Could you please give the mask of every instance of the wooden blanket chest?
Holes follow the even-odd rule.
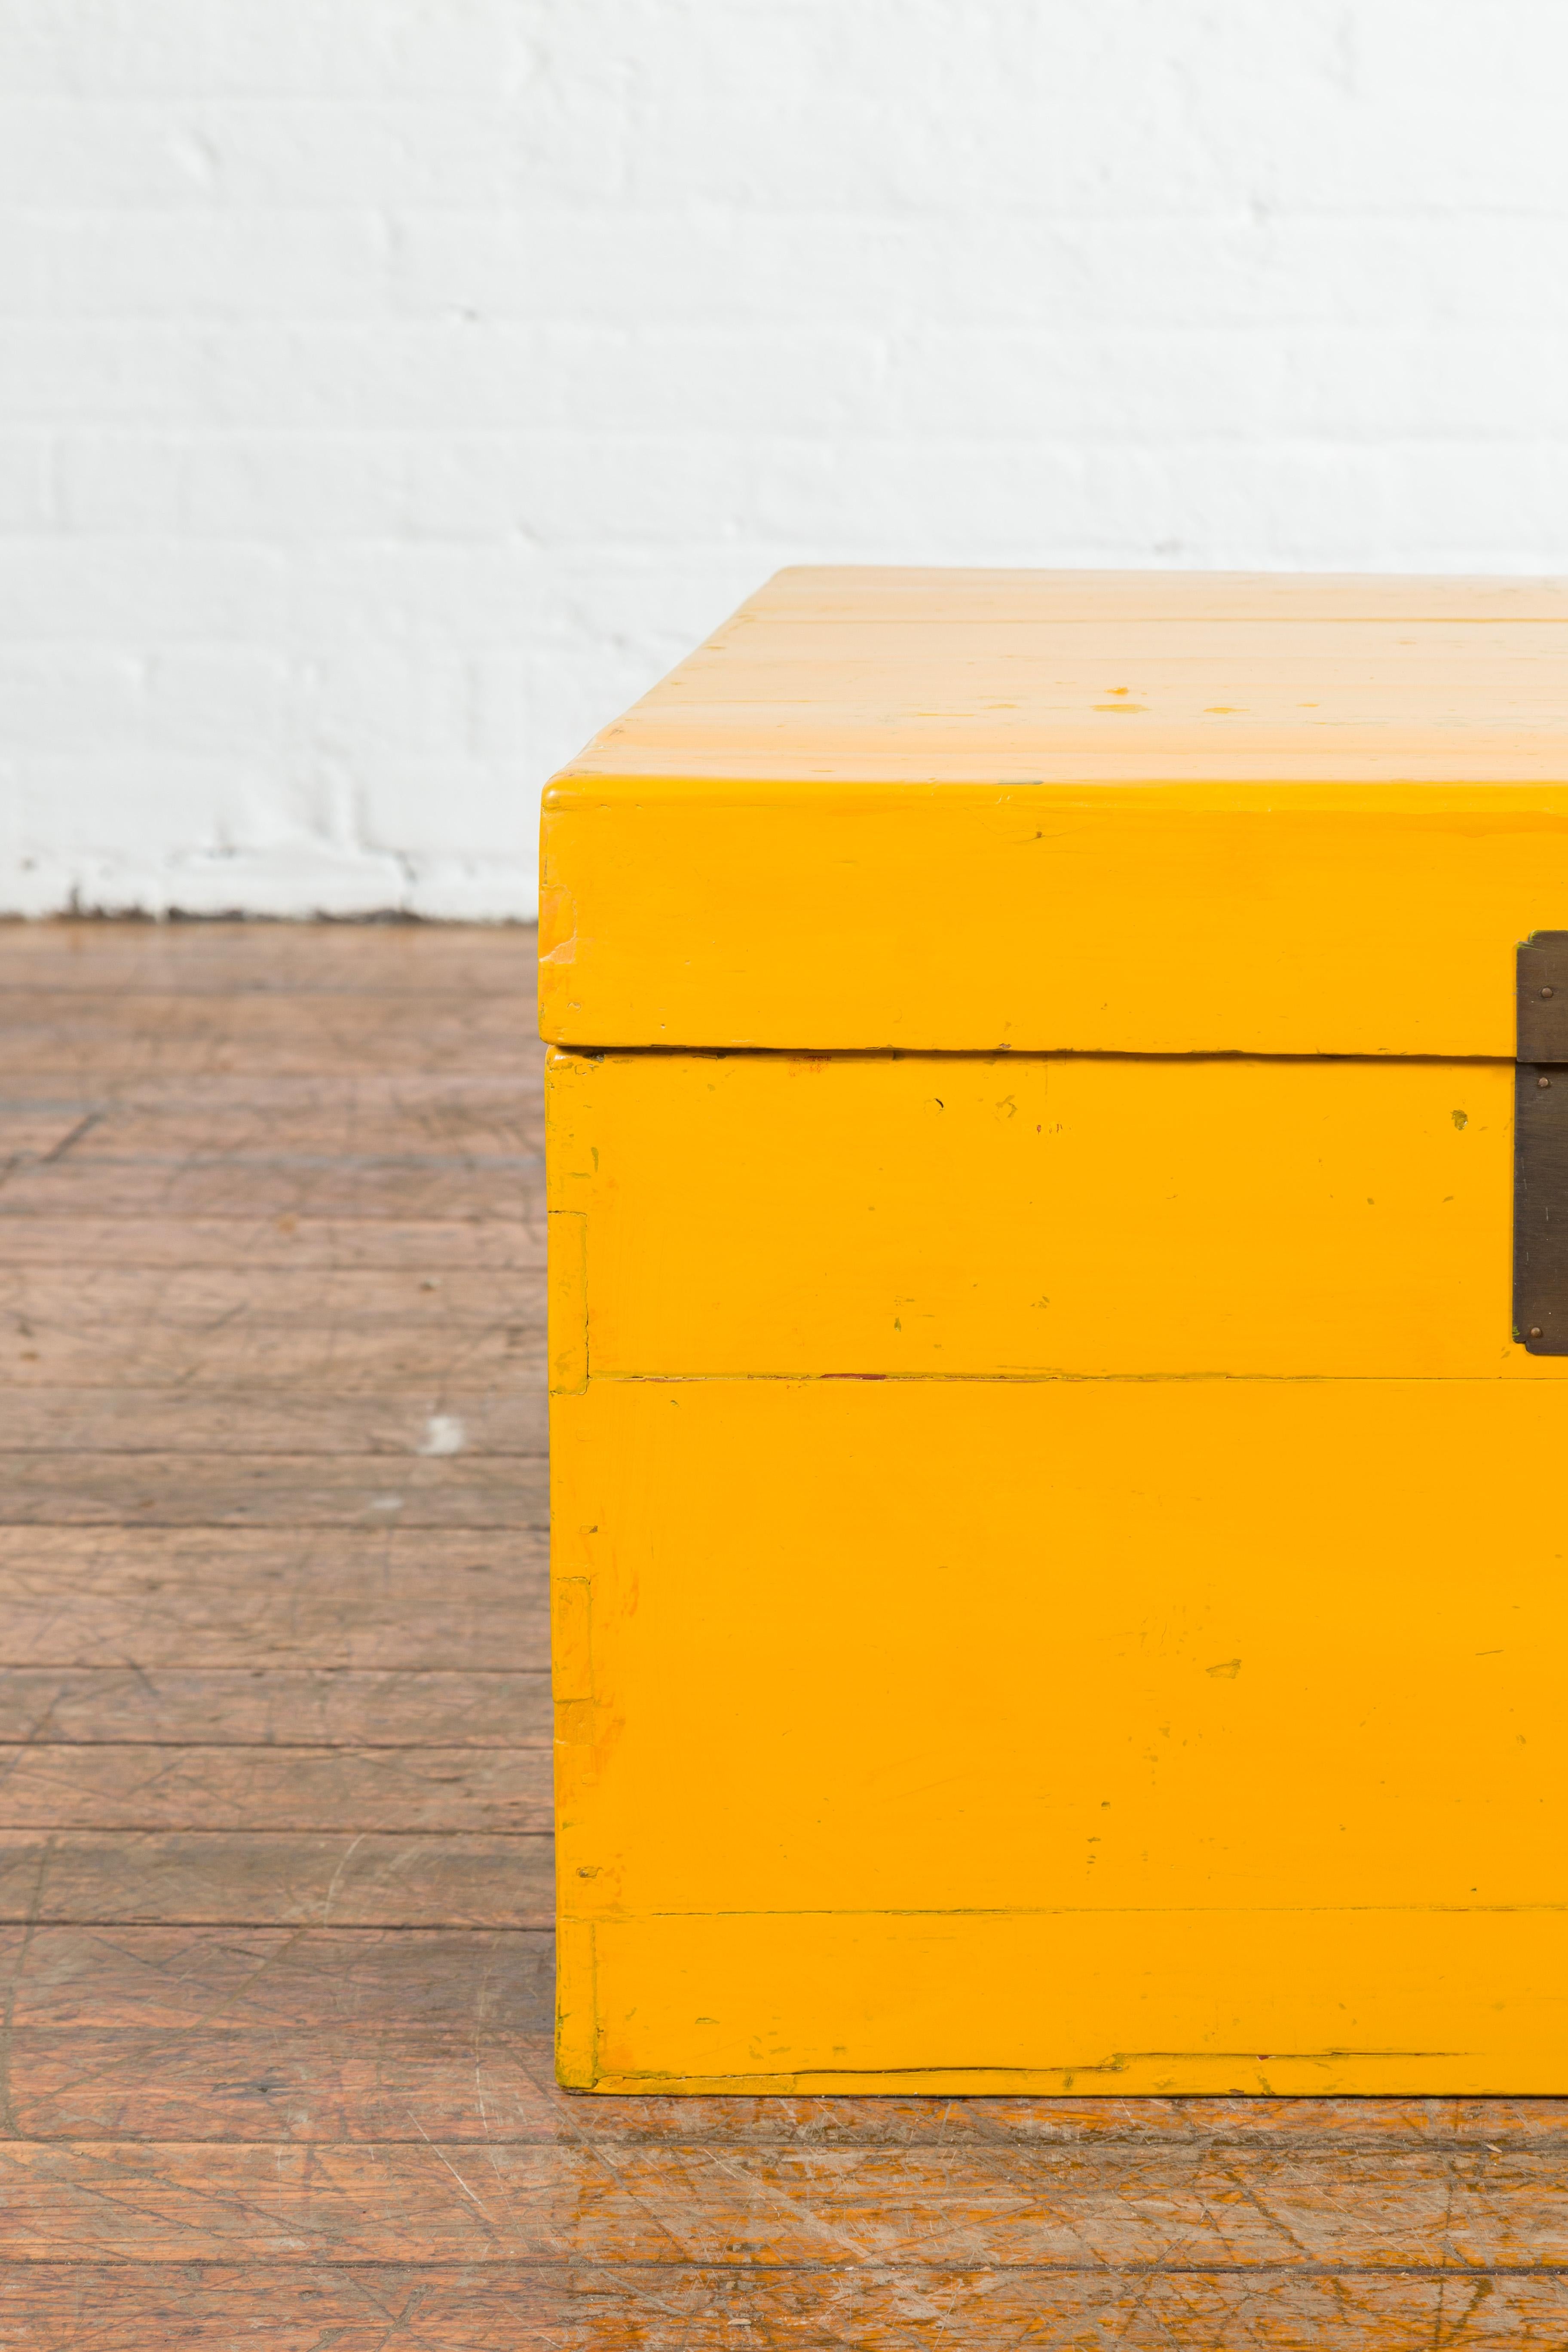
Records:
[[[1568,2093],[1568,1541],[1558,1483],[1568,1452],[1568,585],[1531,582],[820,570],[784,572],[556,779],[545,797],[541,978],[548,1070],[562,2080],[609,2090]]]

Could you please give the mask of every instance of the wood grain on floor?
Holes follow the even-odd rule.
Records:
[[[530,934],[459,929],[65,923],[0,929],[0,2345],[40,2352],[693,2352],[1009,2347],[1502,2347],[1568,2343],[1568,2102],[581,2099],[552,2081],[540,1081]]]

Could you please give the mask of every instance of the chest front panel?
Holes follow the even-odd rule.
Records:
[[[550,1059],[563,1908],[581,2078],[605,2084],[898,2080],[1156,2088],[1469,2089],[1555,2079],[1562,2046],[1540,2023],[1568,1908],[1568,1746],[1556,1692],[1568,1645],[1568,1537],[1506,1538],[1502,1507],[1519,1464],[1553,1452],[1564,1360],[1529,1353],[1510,1329],[1513,1064],[1245,1057],[555,1054]],[[1446,1993],[1424,1995],[1416,1949],[1442,1951]]]
[[[541,1007],[548,1040],[563,2074],[595,2088],[1568,2093],[1568,1551],[1553,1485],[1568,1427],[1568,586],[1559,583],[853,572],[783,573],[558,778],[544,796]]]

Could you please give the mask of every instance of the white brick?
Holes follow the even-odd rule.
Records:
[[[66,8],[57,0],[9,0],[0,17],[0,88],[29,95],[68,95],[84,89],[156,98],[227,93],[287,97],[441,94],[489,98],[515,79],[527,57],[518,9],[504,0],[226,0],[216,10],[209,0],[81,0]]]
[[[235,207],[222,211],[89,210],[58,212],[43,217],[0,216],[0,275],[10,315],[135,320],[321,317],[336,321],[384,316],[388,307],[392,233],[384,216],[367,209],[260,212]]]
[[[375,641],[335,645],[329,650],[312,652],[298,683],[297,709],[310,744],[355,776],[373,780],[387,763],[440,761],[444,754],[466,761],[478,749],[475,658],[464,649],[437,644],[395,645]]]
[[[279,657],[247,649],[205,647],[137,656],[70,646],[12,648],[0,670],[0,738],[18,754],[184,759],[195,756],[280,758],[288,747],[290,693],[286,666]]]
[[[295,795],[277,789],[270,762],[249,762],[240,754],[207,759],[183,757],[162,749],[154,756],[119,748],[96,753],[24,751],[14,761],[24,843],[30,852],[119,856],[142,854],[152,845],[179,845],[214,856],[239,848],[266,847],[304,831],[289,806]]]
[[[143,649],[179,640],[278,641],[286,614],[286,578],[280,553],[264,546],[203,547],[177,541],[46,541],[13,537],[0,543],[0,640],[113,644]]]
[[[292,626],[300,642],[311,647],[331,647],[345,642],[394,644],[404,649],[454,643],[468,646],[505,646],[521,652],[529,642],[568,635],[568,622],[558,611],[559,594],[539,553],[521,544],[418,545],[391,541],[353,546],[315,546],[301,551],[293,567],[291,593]]]
[[[366,845],[392,855],[476,860],[493,851],[514,864],[525,861],[535,847],[537,803],[509,767],[450,756],[434,760],[387,759],[379,762],[374,783],[363,795],[359,821]]]
[[[506,110],[493,100],[467,105],[449,99],[261,101],[110,100],[96,94],[69,99],[11,100],[0,104],[0,198],[37,206],[272,206],[289,211],[356,205],[470,204],[508,201],[524,185],[532,164]],[[595,117],[573,110],[563,119],[554,138],[561,145],[592,129]]]
[[[57,436],[54,456],[55,493],[62,535],[68,546],[75,537],[114,536],[179,541],[184,522],[182,485],[188,444],[185,437],[133,430],[98,431],[90,429],[64,432]]]
[[[0,532],[33,535],[53,529],[57,517],[57,484],[50,437],[42,431],[33,434],[20,433],[0,434]]]
[[[192,435],[183,444],[178,495],[182,523],[188,533],[311,543],[346,540],[399,541],[409,531],[408,446],[399,436],[337,431],[256,432],[241,430]]]

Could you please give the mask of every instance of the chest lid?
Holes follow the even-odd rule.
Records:
[[[783,572],[554,780],[544,797],[541,945],[542,1034],[566,1045],[1513,1056],[1516,944],[1532,932],[1568,928],[1568,582],[815,569]]]

